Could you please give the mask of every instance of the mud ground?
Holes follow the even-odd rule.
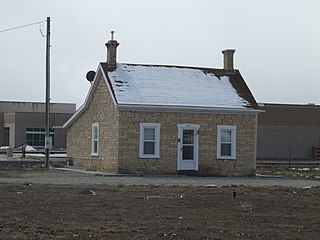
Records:
[[[0,239],[319,239],[320,233],[320,187],[297,188],[291,187],[258,187],[233,185],[227,186],[180,186],[144,185],[111,185],[105,184],[83,185],[78,184],[64,185],[20,183],[2,183],[0,187]],[[21,176],[19,172],[31,171],[36,173],[46,171],[36,167],[8,168],[1,166],[0,171],[0,176]],[[316,169],[314,175],[312,171],[300,170],[287,170],[297,178],[310,178],[316,180],[319,173]],[[286,173],[284,169],[273,169],[263,168],[260,172],[274,174],[277,170]]]

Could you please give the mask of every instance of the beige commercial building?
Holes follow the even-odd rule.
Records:
[[[0,146],[8,146],[14,148],[22,146],[23,144],[27,144],[37,148],[44,148],[45,130],[46,123],[45,116],[45,104],[37,102],[24,102],[4,101],[0,101]],[[56,103],[50,103],[50,135],[53,139],[53,148],[66,148],[66,130],[60,127],[73,115],[76,109],[76,104]]]
[[[300,105],[296,104],[275,104],[265,103],[259,105],[264,112],[260,113],[258,117],[257,159],[268,160],[286,160],[290,159],[305,160],[312,159],[319,156],[315,156],[314,148],[320,148],[320,106],[313,104]]]

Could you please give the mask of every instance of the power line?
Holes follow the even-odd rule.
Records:
[[[38,24],[41,24],[45,21],[39,21],[41,22],[37,22],[33,23],[20,26],[7,29],[1,30],[0,29],[0,33],[9,31],[16,30],[22,28],[27,27]]]

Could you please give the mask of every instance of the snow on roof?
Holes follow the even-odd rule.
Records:
[[[171,106],[198,107],[244,108],[250,105],[244,98],[240,97],[236,90],[231,83],[228,76],[220,76],[218,77],[211,72],[189,67],[158,66],[148,65],[117,64],[117,68],[113,71],[109,71],[108,74],[115,97],[118,104],[162,105]]]

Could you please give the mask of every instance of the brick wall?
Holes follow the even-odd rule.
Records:
[[[89,106],[75,122],[68,128],[67,139],[67,156],[72,158],[75,165],[77,166],[95,169],[114,173],[118,172],[118,166],[117,162],[118,156],[118,114],[115,108],[111,97],[108,93],[107,87],[102,77],[101,77],[96,80],[97,82],[97,86],[92,98]],[[99,156],[91,156],[92,126],[92,124],[97,122],[99,123]]]

